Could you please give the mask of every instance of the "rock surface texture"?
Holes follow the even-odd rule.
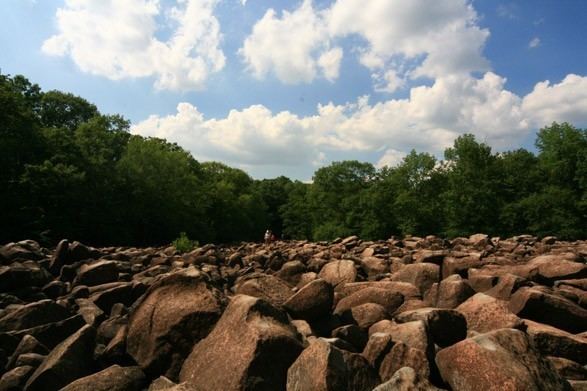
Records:
[[[63,240],[50,250],[29,239],[0,246],[0,390],[149,390],[153,391],[264,390],[373,390],[384,391],[407,390],[587,390],[587,241],[567,242],[524,235],[502,239],[479,234],[466,238],[409,237],[370,242],[354,236],[329,242],[284,241],[271,244],[243,243],[235,247],[208,244],[181,255],[172,247],[142,248],[117,247],[95,248],[73,240]]]

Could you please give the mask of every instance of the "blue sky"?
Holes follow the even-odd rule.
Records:
[[[359,159],[381,166],[397,164],[411,148],[442,156],[442,152],[459,134],[472,133],[498,150],[532,146],[535,131],[553,121],[569,121],[580,127],[587,126],[587,14],[587,2],[577,0],[500,2],[487,0],[411,0],[262,1],[222,0],[79,0],[57,1],[7,0],[0,2],[0,66],[2,73],[23,74],[46,90],[57,89],[83,96],[105,113],[119,113],[133,121],[132,133],[168,138],[191,151],[197,160],[218,160],[244,169],[256,178],[284,175],[307,181],[315,169],[334,160]]]

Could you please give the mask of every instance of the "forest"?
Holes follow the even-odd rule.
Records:
[[[162,139],[141,137],[130,133],[130,122],[121,116],[101,114],[95,105],[80,97],[61,91],[45,91],[22,76],[0,75],[0,243],[31,238],[49,246],[62,238],[76,239],[94,245],[157,245],[169,243],[183,233],[201,243],[226,243],[261,240],[265,229],[272,229],[279,237],[321,241],[352,235],[368,239],[386,239],[393,235],[438,235],[449,238],[480,232],[504,237],[525,233],[541,236],[554,235],[562,239],[584,239],[587,235],[587,131],[566,123],[545,124],[536,134],[536,153],[523,149],[494,153],[490,147],[469,134],[458,137],[440,160],[430,154],[413,150],[397,166],[378,169],[371,164],[352,160],[336,162],[316,170],[310,183],[291,180],[284,176],[272,179],[255,180],[242,170],[217,162],[200,162],[179,146]]]

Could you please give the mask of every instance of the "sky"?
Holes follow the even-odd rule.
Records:
[[[46,90],[56,89],[79,95],[96,104],[102,113],[121,114],[132,121],[131,133],[168,139],[189,150],[198,161],[216,160],[245,170],[256,179],[281,176],[310,181],[313,171],[334,161],[357,159],[379,167],[396,165],[412,149],[440,157],[460,134],[471,133],[497,151],[525,148],[532,150],[537,130],[556,121],[587,128],[587,0],[536,0],[514,1],[478,0],[294,0],[1,0],[0,5],[0,73],[22,74]]]

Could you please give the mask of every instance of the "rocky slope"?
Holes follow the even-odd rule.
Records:
[[[177,254],[173,248],[92,248],[77,242],[62,241],[54,250],[43,249],[33,241],[6,244],[0,250],[0,390],[9,390],[285,390],[581,390],[587,390],[587,242],[561,242],[554,238],[516,237],[503,240],[480,234],[448,241],[433,237],[368,242],[352,237],[328,243],[280,242],[268,246],[251,243],[230,247],[207,245],[186,254]]]

